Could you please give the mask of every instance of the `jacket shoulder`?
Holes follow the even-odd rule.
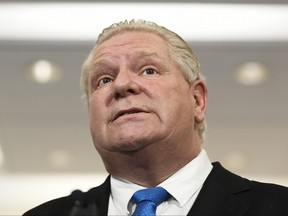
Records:
[[[246,210],[248,215],[288,215],[288,204],[287,206],[288,198],[288,187],[276,184],[269,183],[250,180],[237,175],[225,169],[218,163],[213,163],[214,169],[213,179],[218,182],[221,187],[225,188],[231,193],[235,200],[237,200],[247,204],[250,207]]]
[[[73,191],[69,196],[62,197],[48,201],[40,205],[35,207],[28,211],[23,214],[23,216],[40,216],[63,215],[67,216],[86,215],[97,215],[100,211],[104,213],[108,210],[108,205],[110,193],[110,177],[108,177],[104,183],[97,187],[93,188],[86,192],[81,192],[83,191],[77,190]]]
[[[74,201],[70,194],[69,196],[59,198],[48,201],[42,204],[31,209],[23,214],[23,216],[35,216],[39,215],[43,216],[54,215],[70,215],[70,212],[73,206],[74,206]]]
[[[240,198],[242,196],[244,200],[251,204],[251,210],[252,214],[256,213],[264,215],[288,215],[288,204],[287,206],[288,198],[288,188],[284,186],[270,183],[265,183],[256,181],[252,181],[248,180],[251,189],[250,190],[250,196],[247,196],[240,194],[239,195]]]

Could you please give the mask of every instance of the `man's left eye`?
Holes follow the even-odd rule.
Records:
[[[156,73],[156,71],[154,69],[150,68],[146,69],[143,71],[143,74],[148,75],[152,75]]]

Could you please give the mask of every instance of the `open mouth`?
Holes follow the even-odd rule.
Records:
[[[122,116],[127,115],[138,113],[147,113],[147,112],[141,109],[137,108],[130,108],[132,109],[122,110],[118,112],[117,112],[113,119],[113,121],[117,119]]]

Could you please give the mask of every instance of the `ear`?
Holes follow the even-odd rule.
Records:
[[[207,88],[206,83],[202,80],[195,80],[192,85],[191,88],[192,88],[191,90],[193,93],[194,100],[195,104],[194,103],[195,111],[195,121],[196,123],[200,123],[204,121],[206,115],[207,101]]]

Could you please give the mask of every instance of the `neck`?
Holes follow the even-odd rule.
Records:
[[[167,148],[165,151],[161,150],[155,153],[148,148],[135,152],[131,153],[113,153],[113,156],[108,156],[109,158],[113,158],[113,160],[104,160],[107,171],[111,174],[147,188],[157,186],[179,170],[192,160],[200,153],[201,149],[201,145],[194,145],[187,148],[172,149],[170,152]]]

